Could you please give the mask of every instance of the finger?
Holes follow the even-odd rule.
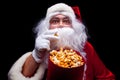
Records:
[[[53,35],[59,31],[59,29],[50,29],[52,30],[48,30],[43,34],[46,35]]]
[[[46,49],[49,50],[50,49],[49,44],[50,46],[50,42],[47,40],[45,41],[40,41],[42,42],[37,41],[36,44],[36,49],[38,50],[42,49]]]
[[[49,40],[58,40],[59,38],[59,36],[51,35],[46,35],[43,37]]]

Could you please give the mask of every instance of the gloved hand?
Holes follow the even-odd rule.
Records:
[[[43,33],[36,38],[35,43],[35,47],[33,51],[32,50],[32,55],[36,62],[39,63],[42,61],[43,61],[44,57],[46,54],[46,52],[50,50],[50,42],[53,40],[58,40],[59,38],[59,37],[54,35],[57,33],[58,29],[51,29],[53,30],[48,30]]]

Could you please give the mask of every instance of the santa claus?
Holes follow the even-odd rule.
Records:
[[[61,47],[66,49],[72,49],[78,51],[80,55],[84,58],[85,62],[84,67],[82,68],[83,70],[80,74],[76,73],[76,75],[78,75],[82,74],[81,78],[78,79],[81,80],[115,80],[115,76],[114,75],[103,63],[98,56],[92,45],[87,41],[87,37],[85,29],[86,28],[83,24],[81,20],[80,11],[79,13],[78,7],[72,7],[64,3],[58,3],[48,8],[45,18],[41,20],[35,28],[35,33],[37,33],[35,42],[35,46],[33,50],[33,51],[26,53],[17,60],[13,65],[8,73],[8,76],[9,80],[49,80],[51,79],[47,78],[47,73],[49,69],[48,64],[49,52],[52,50],[60,49]],[[74,78],[70,80],[76,80],[76,78]],[[58,76],[62,77],[61,75]],[[63,80],[65,77],[64,75]]]

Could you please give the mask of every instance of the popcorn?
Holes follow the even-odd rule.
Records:
[[[54,35],[54,36],[58,36],[58,35],[57,31]]]
[[[77,52],[71,49],[70,50],[68,49],[59,48],[61,49],[59,51],[55,50],[52,50],[50,53],[50,60],[55,64],[61,67],[66,68],[70,68],[82,66],[84,63],[83,59],[82,58],[79,54],[75,53]]]

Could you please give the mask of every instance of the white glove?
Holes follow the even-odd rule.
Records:
[[[57,40],[60,38],[58,36],[54,36],[55,33],[57,33],[58,29],[51,29],[53,30],[48,30],[46,31],[42,34],[37,37],[35,41],[35,47],[33,51],[32,50],[32,55],[36,62],[39,63],[42,61],[43,61],[44,57],[46,54],[46,52],[50,50],[50,41],[53,40]]]

